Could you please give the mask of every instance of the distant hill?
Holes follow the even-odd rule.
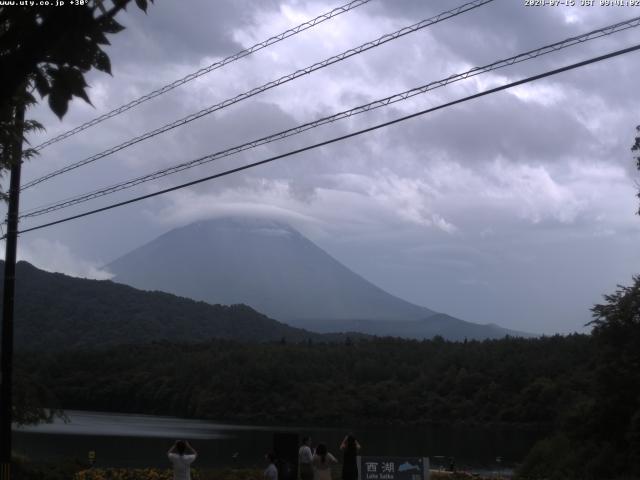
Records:
[[[421,320],[408,320],[400,321],[384,320],[380,321],[364,320],[326,321],[319,320],[305,322],[305,328],[318,333],[337,332],[365,332],[369,335],[384,336],[393,336],[405,338],[432,338],[438,335],[449,340],[480,339],[502,338],[507,335],[526,338],[534,336],[523,332],[506,329],[494,324],[477,324],[464,321],[446,314],[436,313]]]
[[[40,270],[26,262],[18,262],[16,276],[16,303],[15,340],[17,349],[40,350],[60,350],[102,347],[123,344],[137,344],[157,341],[190,342],[214,339],[232,339],[242,341],[278,341],[283,338],[290,341],[315,340],[334,340],[335,336],[326,337],[289,326],[269,318],[245,305],[212,305],[160,292],[146,292],[113,282],[82,279]],[[0,268],[4,268],[4,262],[0,260]]]
[[[244,218],[223,218],[195,223],[172,230],[109,264],[105,267],[116,276],[112,280],[147,290],[159,290],[215,304],[247,304],[271,317],[297,327],[320,331],[358,331],[369,334],[401,336],[415,338],[430,338],[436,335],[455,340],[492,338],[522,334],[492,325],[481,325],[463,321],[408,302],[386,292],[347,268],[290,226],[276,221]]]

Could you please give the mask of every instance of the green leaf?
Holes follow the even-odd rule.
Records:
[[[45,97],[49,93],[50,89],[49,82],[46,76],[42,70],[38,68],[35,73],[34,82],[37,90],[41,97]]]
[[[95,68],[99,70],[107,73],[111,75],[111,67],[110,60],[107,54],[103,50],[99,50],[95,53],[93,64]]]
[[[48,102],[51,109],[60,119],[66,114],[68,107],[68,103],[70,98],[65,96],[63,93],[54,89],[50,93]]]
[[[61,118],[66,113],[68,106],[68,102],[75,96],[79,97],[91,104],[90,100],[85,90],[86,84],[82,72],[75,68],[67,67],[56,70],[51,70],[50,74],[53,80],[49,100],[49,104],[53,111]]]
[[[35,120],[25,120],[24,125],[24,132],[41,131],[41,132],[45,131],[45,129],[43,125],[39,122]],[[30,143],[27,140],[26,143]]]
[[[109,41],[102,30],[101,31],[100,25],[97,25],[95,29],[94,28],[90,34],[91,37],[94,41],[96,45],[110,45]]]
[[[146,13],[147,11],[147,1],[145,0],[135,0],[138,7]]]
[[[66,78],[65,79],[68,83],[68,88],[72,95],[80,97],[88,103],[91,104],[91,102],[85,90],[87,86],[86,82],[83,75],[79,70],[73,69],[64,70]]]
[[[115,34],[121,32],[125,28],[112,18],[105,17],[105,18],[100,19],[100,25],[104,33],[111,34]]]
[[[126,7],[130,0],[113,0],[113,2],[114,6],[119,7],[120,7],[126,10]]]
[[[24,92],[23,96],[23,101],[25,105],[25,106],[29,106],[37,104],[37,102],[35,98],[31,93],[27,91],[28,92]]]
[[[84,88],[82,88],[73,94],[83,99],[87,103],[90,105],[93,105],[89,97]]]

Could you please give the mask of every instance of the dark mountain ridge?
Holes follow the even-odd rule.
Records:
[[[266,316],[245,305],[211,305],[161,292],[146,292],[106,280],[92,280],[71,277],[63,274],[45,272],[22,260],[17,264],[16,279],[15,344],[19,350],[60,350],[105,347],[122,344],[139,344],[157,341],[196,342],[214,339],[229,339],[252,342],[288,340],[301,341],[305,340],[328,341],[340,339],[340,336],[325,336],[291,327]],[[4,268],[4,262],[0,260],[0,267]]]

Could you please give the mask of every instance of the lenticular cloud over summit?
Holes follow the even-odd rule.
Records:
[[[246,304],[271,317],[292,325],[322,332],[340,332],[357,331],[365,333],[426,338],[439,334],[449,338],[483,338],[501,336],[510,332],[495,326],[483,326],[462,321],[403,300],[384,291],[344,266],[287,224],[270,220],[241,217],[201,221],[171,231],[109,264],[106,268],[115,275],[112,280],[146,290],[159,290],[214,304]]]

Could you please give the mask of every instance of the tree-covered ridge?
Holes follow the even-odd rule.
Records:
[[[41,379],[64,408],[170,415],[232,421],[351,425],[453,423],[509,423],[551,428],[563,413],[582,400],[592,364],[592,341],[587,335],[535,339],[508,339],[478,342],[455,343],[436,339],[422,342],[393,339],[381,339],[320,344],[316,342],[256,344],[249,345],[224,341],[190,344],[157,343],[152,345],[122,346],[107,350],[24,356],[18,361],[31,373]]]
[[[294,328],[269,318],[244,305],[212,305],[160,292],[147,292],[111,282],[76,278],[42,271],[25,262],[17,264],[16,293],[16,348],[20,350],[55,350],[103,347],[131,343],[138,344],[164,340],[183,342],[203,341],[218,338],[252,341],[321,339],[321,335]],[[5,264],[0,260],[0,269]]]
[[[640,478],[640,275],[630,287],[620,287],[615,293],[605,296],[605,303],[597,305],[592,309],[594,314],[591,355],[592,372],[585,398],[569,411],[553,436],[538,444],[531,452],[521,472],[529,478],[578,479],[630,479]]]
[[[325,343],[308,339],[273,340],[269,343],[245,343],[217,340],[195,343],[150,343],[95,349],[23,353],[16,362],[27,387],[36,385],[43,394],[26,394],[25,398],[45,397],[48,407],[159,414],[256,423],[332,424],[344,427],[381,423],[390,424],[472,423],[489,425],[506,424],[548,429],[550,436],[533,448],[520,471],[522,478],[593,479],[640,478],[640,277],[636,277],[633,284],[605,297],[605,303],[594,307],[593,334],[546,337],[535,339],[505,338],[501,340],[449,342],[439,338],[419,342],[389,338],[358,339],[344,338],[342,342]]]

